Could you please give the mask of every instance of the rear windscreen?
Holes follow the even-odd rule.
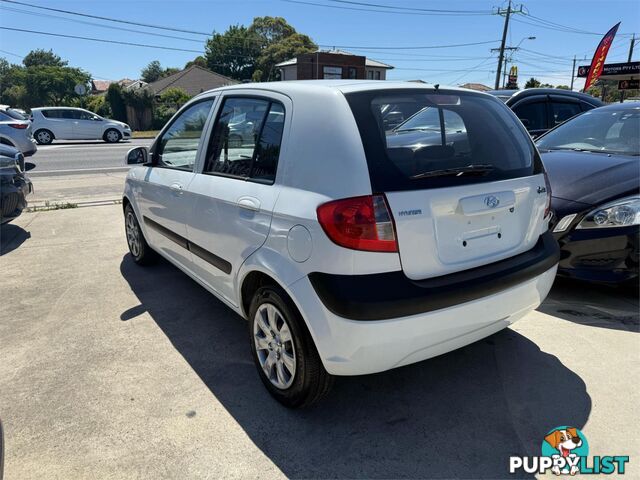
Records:
[[[373,190],[378,192],[443,187],[493,181],[532,175],[540,172],[542,167],[530,137],[512,112],[500,101],[492,97],[465,92],[412,90],[397,90],[360,92],[346,95],[356,120],[365,150]]]

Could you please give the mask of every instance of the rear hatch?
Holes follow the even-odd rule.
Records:
[[[548,204],[547,190],[541,162],[529,136],[512,112],[498,100],[487,95],[453,91],[438,91],[419,89],[349,93],[347,97],[356,118],[366,154],[373,192],[385,194],[394,220],[399,252],[404,273],[414,280],[443,275],[495,262],[531,249],[546,229],[545,210]],[[404,110],[414,112],[390,130],[381,115],[387,104],[403,104]]]

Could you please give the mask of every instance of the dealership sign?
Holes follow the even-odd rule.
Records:
[[[639,89],[640,87],[640,80],[636,79],[632,80],[622,80],[618,82],[618,89],[621,90],[628,90]]]
[[[605,77],[617,75],[624,75],[631,76],[640,75],[640,61],[632,62],[609,64],[605,64],[602,71],[601,76]],[[579,66],[577,77],[581,78],[585,78],[589,75],[590,66]]]

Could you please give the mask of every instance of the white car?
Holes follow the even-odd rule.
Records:
[[[123,200],[126,235],[131,256],[138,265],[150,262],[156,253],[170,261],[249,322],[250,345],[260,378],[273,396],[289,408],[313,404],[329,390],[333,376],[370,374],[417,362],[469,344],[505,328],[537,307],[548,294],[556,273],[560,250],[548,230],[550,192],[539,154],[520,121],[500,100],[482,93],[404,83],[357,81],[313,81],[236,85],[206,92],[189,101],[166,125],[149,150],[142,146],[129,151],[126,163],[134,165],[127,175]],[[425,118],[425,126],[385,131],[381,111],[398,102]],[[244,113],[258,124],[252,141],[230,142],[229,122]],[[453,127],[446,129],[445,116]]]
[[[129,140],[131,136],[131,129],[126,123],[103,118],[92,112],[80,108],[64,107],[41,107],[31,109],[31,115],[33,136],[38,144],[45,145],[52,143],[53,139],[60,140],[92,140],[101,139],[109,143],[116,143],[122,140]]]

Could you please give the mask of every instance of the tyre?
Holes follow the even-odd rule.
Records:
[[[147,265],[152,263],[156,260],[157,256],[156,252],[152,250],[145,239],[132,206],[129,203],[125,208],[124,212],[125,220],[125,229],[127,242],[130,253],[135,263],[142,265]]]
[[[39,129],[34,133],[34,137],[36,141],[39,145],[46,145],[51,144],[54,138],[54,136],[52,132],[48,130],[44,129]]]
[[[249,311],[249,331],[252,354],[261,380],[272,396],[287,408],[300,408],[309,406],[317,402],[328,393],[333,383],[333,377],[326,372],[310,335],[303,320],[292,301],[282,289],[274,285],[267,285],[258,289],[253,297]]]
[[[103,138],[105,142],[110,143],[116,143],[120,141],[122,137],[122,136],[118,130],[114,129],[108,129],[104,134]]]

